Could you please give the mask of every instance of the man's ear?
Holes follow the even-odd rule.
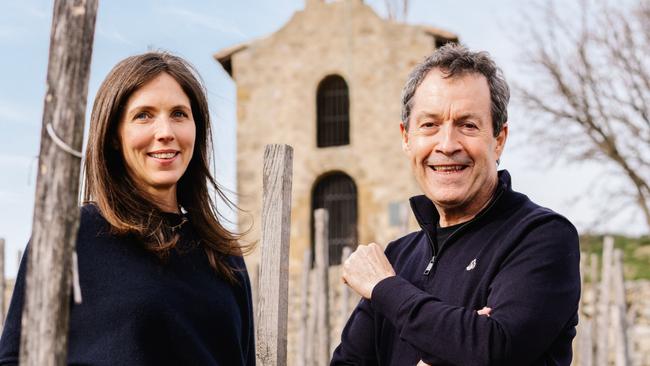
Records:
[[[401,122],[400,125],[400,130],[402,138],[402,148],[404,152],[410,152],[410,149],[408,132],[403,122]]]
[[[500,132],[497,136],[496,139],[496,143],[495,152],[498,160],[500,158],[505,146],[508,134],[508,126],[507,122],[505,123],[504,123]]]

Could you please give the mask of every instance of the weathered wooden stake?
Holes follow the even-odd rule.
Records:
[[[263,191],[261,249],[261,261],[259,283],[258,305],[256,314],[257,334],[257,364],[265,366],[284,366],[287,362],[288,283],[289,247],[293,149],[287,145],[267,145],[264,152],[263,173]]]
[[[318,366],[324,366],[328,365],[330,357],[330,350],[329,333],[330,329],[329,312],[329,248],[328,235],[329,215],[327,209],[319,208],[314,211],[314,219],[316,266],[317,287],[318,299],[317,305],[318,313],[317,322],[318,342],[317,351],[315,359]]]
[[[599,259],[597,254],[595,253],[591,253],[590,256],[590,269],[589,267],[590,273],[589,271],[590,283],[594,286],[592,286],[596,296],[597,294],[598,288],[596,285],[599,279],[598,280]]]
[[[308,359],[307,355],[308,329],[309,307],[309,296],[308,298],[310,281],[311,253],[309,249],[304,252],[301,276],[301,295],[300,326],[300,340],[299,338],[300,345],[298,351],[299,352],[298,359],[298,365],[303,366],[308,365]]]
[[[598,323],[596,357],[596,365],[607,365],[609,357],[609,335],[611,300],[611,287],[612,257],[614,242],[612,236],[606,236],[603,243],[602,270],[600,288],[600,295],[597,302],[598,313],[597,320]]]
[[[579,327],[578,340],[579,338],[577,357],[578,355],[579,366],[593,366],[593,337],[592,333],[593,325],[593,321],[587,318],[580,320]]]
[[[402,235],[406,235],[410,232],[409,223],[409,219],[411,214],[409,206],[410,205],[406,202],[400,204],[400,213],[402,224],[401,222],[401,227]]]
[[[17,252],[17,257],[16,266],[17,272],[20,267],[20,266],[22,259],[23,255],[23,251],[19,249]]]
[[[252,267],[251,272],[251,291],[253,308],[255,309],[258,307],[259,289],[259,285],[260,267],[259,263],[255,263]]]
[[[622,253],[620,249],[614,249],[613,267],[614,297],[615,298],[614,315],[616,333],[616,366],[626,366],[630,364],[630,358],[627,332],[626,311],[627,307],[626,300]]]
[[[27,267],[25,304],[22,319],[22,333],[20,351],[20,364],[31,366],[50,366],[66,364],[70,291],[71,287],[71,261],[79,223],[79,212],[78,199],[80,167],[79,151],[82,146],[89,73],[98,0],[54,0],[46,91],[43,116],[39,164],[36,188],[33,224]]]
[[[591,341],[592,349],[591,362],[592,364],[595,356],[594,352],[596,352],[594,348],[597,343],[598,335],[598,324],[597,320],[598,308],[598,302],[600,297],[600,293],[599,280],[598,275],[600,267],[599,261],[599,257],[597,253],[591,253],[589,261],[589,273],[590,283],[593,294],[593,305],[594,307],[591,322]]]
[[[588,266],[586,254],[582,251],[580,254],[579,273],[580,271],[580,288],[584,290],[585,276]],[[578,306],[578,314],[582,314],[583,300],[581,295]]]
[[[318,347],[317,343],[318,339],[316,332],[318,312],[317,309],[317,305],[319,301],[319,295],[316,270],[311,270],[309,274],[310,289],[309,294],[310,301],[309,314],[307,325],[307,350],[306,348],[307,359],[306,364],[309,366],[313,366],[316,359],[316,354]]]
[[[349,315],[350,289],[345,283],[341,282],[341,311],[340,315],[341,319],[341,325],[340,329],[342,330],[344,326]],[[347,258],[351,255],[351,247],[345,246],[342,251],[341,264],[343,264]]]
[[[577,364],[582,366],[582,356],[581,349],[583,342],[582,337],[584,330],[584,324],[582,316],[583,306],[583,296],[579,300],[578,309],[578,313],[580,317],[580,321],[576,328],[577,333],[575,341],[572,343],[572,347],[574,356],[573,362]],[[586,269],[586,263],[587,259],[584,252],[580,251],[580,256],[579,270],[580,276],[580,288],[584,290],[584,285]]]
[[[0,238],[0,326],[3,326],[6,312],[5,295],[5,240],[2,238]]]

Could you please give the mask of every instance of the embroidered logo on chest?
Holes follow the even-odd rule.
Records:
[[[475,258],[467,265],[466,270],[466,271],[470,271],[474,269],[475,268],[477,263],[477,259]]]

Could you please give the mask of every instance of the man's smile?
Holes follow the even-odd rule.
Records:
[[[428,165],[431,169],[437,172],[444,173],[453,173],[462,171],[468,167],[467,165]]]

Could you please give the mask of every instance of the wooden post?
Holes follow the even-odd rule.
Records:
[[[17,256],[16,269],[18,272],[18,268],[19,270],[23,255],[23,251],[19,249],[17,252]]]
[[[5,241],[3,238],[0,238],[0,326],[4,325],[5,316],[6,312],[5,295]]]
[[[301,297],[300,328],[300,337],[299,341],[300,343],[298,359],[298,364],[301,366],[308,366],[308,361],[307,357],[308,331],[309,305],[309,300],[308,296],[309,292],[311,259],[311,250],[307,249],[304,253],[303,260],[300,295]]]
[[[287,362],[288,279],[290,222],[293,149],[287,145],[267,145],[264,152],[263,173],[263,192],[261,246],[261,261],[259,283],[258,307],[256,315],[257,333],[257,349],[256,356],[258,365],[269,366],[284,366]]]
[[[591,363],[593,363],[594,355],[594,347],[597,341],[598,337],[598,324],[597,320],[599,297],[600,299],[599,284],[599,280],[598,275],[600,266],[599,263],[599,257],[597,253],[591,253],[589,263],[589,272],[590,284],[593,295],[592,298],[593,306],[593,310],[590,327],[591,329],[590,335],[592,348]]]
[[[42,126],[39,165],[36,188],[34,213],[27,267],[25,300],[22,318],[22,332],[20,350],[20,364],[31,366],[66,365],[67,351],[69,307],[71,284],[71,261],[79,224],[79,210],[78,199],[81,156],[89,73],[98,0],[55,0],[54,4],[46,88]]]
[[[578,361],[577,365],[582,366],[593,366],[593,338],[592,333],[593,325],[593,321],[587,318],[580,320],[579,326],[578,341],[579,339],[577,357],[578,355]]]
[[[595,253],[591,253],[590,256],[590,269],[589,267],[590,273],[589,271],[590,282],[592,285],[595,295],[597,294],[597,287],[596,285],[598,281],[598,277],[599,261],[598,255]]]
[[[309,277],[310,287],[309,285],[310,300],[309,315],[307,325],[307,350],[306,348],[307,359],[306,364],[309,366],[313,366],[316,359],[316,352],[318,348],[318,337],[316,333],[317,320],[318,316],[317,305],[319,301],[319,295],[316,269],[309,272]]]
[[[321,208],[314,210],[314,219],[316,266],[317,288],[318,298],[317,307],[318,311],[317,324],[318,340],[317,351],[315,359],[318,366],[327,366],[330,358],[330,350],[329,333],[330,329],[329,314],[329,251],[328,234],[329,216],[326,209]]]
[[[579,299],[578,308],[578,312],[580,320],[576,328],[577,333],[575,341],[572,344],[572,348],[574,357],[573,362],[577,365],[582,365],[582,353],[581,348],[583,344],[583,340],[582,338],[584,330],[583,313],[583,296]],[[580,288],[584,289],[585,276],[587,263],[586,265],[587,259],[585,253],[581,251],[580,254],[579,272],[580,278]]]
[[[612,255],[614,242],[612,236],[605,236],[603,244],[602,267],[600,294],[599,298],[597,302],[598,314],[597,318],[598,324],[596,355],[596,365],[607,365],[609,357],[609,331],[611,312],[610,314],[611,290]]]
[[[406,235],[410,232],[409,227],[409,223],[410,213],[409,204],[406,202],[404,202],[400,204],[400,213],[402,224],[401,222],[401,227],[402,235]]]
[[[581,252],[580,255],[579,271],[580,275],[580,288],[584,290],[585,278],[588,266],[586,254],[587,253]],[[582,313],[583,302],[582,295],[580,301],[579,299],[578,310],[578,314],[581,315]]]
[[[341,325],[340,329],[342,330],[345,325],[347,319],[350,314],[349,306],[350,298],[350,289],[345,283],[341,282],[341,314],[340,312],[341,320]],[[351,248],[348,246],[344,246],[342,253],[341,264],[343,264],[346,259],[351,255]]]
[[[251,292],[253,308],[256,309],[258,305],[259,291],[259,283],[260,269],[260,265],[259,263],[255,263],[252,267],[251,280]]]
[[[616,366],[626,366],[630,364],[630,358],[627,333],[626,310],[627,309],[623,265],[622,252],[619,248],[614,250],[613,272],[614,292],[615,296],[614,319],[616,327]]]

